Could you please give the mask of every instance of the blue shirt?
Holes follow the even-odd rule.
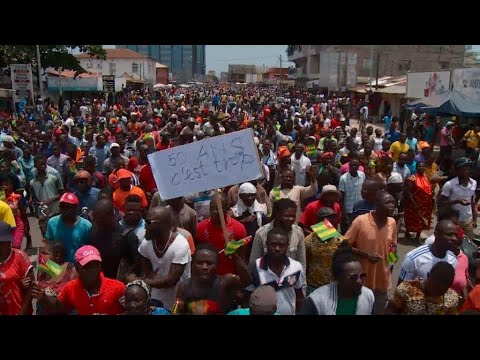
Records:
[[[414,175],[416,173],[416,169],[417,163],[418,162],[414,161],[410,164],[406,163],[405,165],[407,166],[410,171],[411,175]]]
[[[416,138],[412,138],[412,139],[407,138],[406,141],[406,142],[409,146],[409,148],[416,152],[417,151],[417,147],[418,141]]]
[[[96,146],[92,146],[89,151],[89,155],[91,155],[95,156],[97,160],[97,164],[96,169],[97,171],[102,172],[103,170],[104,161],[110,156],[110,152],[108,146],[106,145],[102,148],[97,148]]]
[[[392,133],[389,131],[386,132],[385,137],[387,139],[392,143],[399,140],[400,136],[400,132],[397,130],[396,130]]]
[[[75,193],[74,193],[77,197],[79,201],[79,204],[77,212],[79,215],[82,211],[82,208],[86,207],[90,210],[94,209],[97,203],[98,199],[98,195],[100,191],[100,189],[92,187],[89,190],[83,193],[79,191],[75,191]]]
[[[87,220],[78,216],[76,224],[72,227],[67,226],[62,219],[60,214],[49,219],[46,232],[45,237],[48,242],[61,242],[64,246],[66,250],[66,254],[65,261],[68,262],[75,263],[75,252],[84,245],[86,245],[89,239],[89,233],[93,225]]]
[[[362,215],[370,212],[371,211],[375,210],[376,207],[374,203],[369,203],[367,200],[363,199],[354,204],[352,215],[352,216],[350,220],[352,223],[354,219],[360,215]]]
[[[385,116],[383,120],[384,120],[385,124],[385,131],[387,132],[389,130],[391,122],[392,122],[392,117],[387,115],[388,116]]]
[[[227,315],[250,315],[250,309],[248,308],[241,308],[229,312]],[[272,315],[280,315],[280,314],[276,312]]]

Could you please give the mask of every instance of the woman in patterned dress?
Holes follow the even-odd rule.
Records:
[[[446,262],[438,262],[432,268],[428,275],[427,279],[419,279],[404,281],[397,287],[393,296],[387,305],[386,314],[409,315],[453,315],[458,313],[459,301],[459,297],[457,293],[450,288],[453,283],[455,275],[455,271],[453,267]]]
[[[407,237],[411,231],[417,234],[415,239],[418,243],[422,230],[430,230],[433,208],[433,196],[431,183],[424,173],[425,165],[424,161],[417,164],[417,170],[416,174],[409,177],[406,181],[405,194],[404,198],[405,204],[405,212],[404,216],[406,232]]]

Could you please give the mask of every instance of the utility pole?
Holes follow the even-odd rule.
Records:
[[[280,67],[280,84],[281,86],[283,82],[282,79],[283,81],[282,76],[282,67],[283,59],[282,61],[282,56],[281,53],[279,57]]]
[[[370,93],[372,90],[372,81],[373,63],[373,45],[370,45],[370,57],[369,64],[370,62],[369,71],[369,87]]]
[[[380,53],[379,49],[377,49],[377,53],[376,68],[376,83],[375,88],[377,91],[378,87],[379,71]]]
[[[43,88],[41,78],[41,67],[40,50],[39,45],[36,45],[37,66],[38,76],[38,83],[40,95],[41,99],[42,97],[42,102],[44,97],[43,91]]]

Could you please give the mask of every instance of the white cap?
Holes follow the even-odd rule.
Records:
[[[404,182],[402,176],[398,173],[394,173],[396,172],[392,173],[390,177],[388,178],[387,183],[388,184],[400,184]]]
[[[119,147],[118,148],[121,146],[117,143],[112,143],[109,148],[110,150],[115,147]]]

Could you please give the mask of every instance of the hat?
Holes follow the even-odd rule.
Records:
[[[278,158],[279,160],[283,158],[291,156],[291,153],[287,146],[279,146],[278,151]]]
[[[336,155],[332,152],[324,152],[321,157],[322,160],[325,159],[330,156],[330,157],[334,157]]]
[[[340,193],[337,189],[335,185],[325,185],[324,187],[323,185],[322,191],[319,198],[321,199],[325,194],[330,193],[336,193],[338,197],[339,195],[340,197]]]
[[[128,288],[135,285],[138,286],[142,287],[145,291],[147,293],[147,297],[151,296],[150,295],[150,289],[148,285],[142,280],[141,279],[137,279],[130,282],[126,285],[126,288]]]
[[[0,221],[0,242],[12,242],[13,240],[12,233],[11,235],[12,230],[11,226],[8,224],[2,221]]]
[[[76,251],[75,256],[75,261],[79,263],[81,266],[85,266],[88,263],[92,261],[102,261],[99,251],[94,247],[90,245],[86,245],[81,247]]]
[[[428,148],[430,148],[430,144],[428,142],[424,141],[419,141],[418,144],[418,148],[421,150]]]
[[[74,180],[81,179],[88,179],[88,180],[92,178],[91,174],[88,172],[84,170],[80,170],[78,171],[77,171],[74,177]]]
[[[322,207],[322,208],[318,210],[317,214],[316,214],[319,219],[331,216],[336,216],[336,211],[329,207]]]
[[[467,166],[469,167],[472,166],[472,162],[469,158],[463,157],[460,158],[455,160],[454,164],[456,169]]]
[[[117,143],[112,143],[109,148],[110,150],[115,147],[121,148],[119,147],[121,146]]]
[[[15,141],[13,137],[9,135],[3,137],[3,142],[15,143]]]
[[[61,203],[66,203],[74,205],[78,205],[79,203],[79,201],[76,195],[72,193],[68,193],[68,192],[62,195],[59,201]]]
[[[277,297],[276,292],[272,286],[268,285],[264,285],[259,287],[251,294],[249,302],[249,308],[255,313],[274,313],[276,309],[277,303]]]
[[[400,184],[404,182],[402,176],[398,173],[392,173],[390,177],[387,180],[387,184]]]
[[[241,185],[239,189],[239,194],[256,194],[257,192],[257,191],[256,187],[252,184],[248,182],[246,182]]]
[[[445,126],[452,126],[455,124],[451,121],[448,121]]]
[[[119,169],[116,174],[117,178],[119,181],[123,179],[131,179],[132,173],[129,171],[125,169]]]

